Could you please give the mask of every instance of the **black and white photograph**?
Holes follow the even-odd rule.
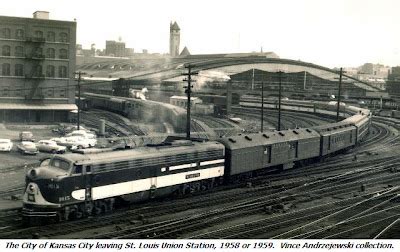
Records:
[[[395,251],[400,232],[400,69],[399,0],[232,0],[185,1],[181,0],[86,0],[14,0],[1,2],[0,13],[0,231],[1,250],[14,251],[56,251],[64,249],[124,251],[160,249],[218,251],[324,249],[365,249]]]

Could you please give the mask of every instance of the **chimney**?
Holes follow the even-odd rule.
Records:
[[[49,12],[45,11],[37,11],[33,13],[33,18],[38,19],[49,19]]]

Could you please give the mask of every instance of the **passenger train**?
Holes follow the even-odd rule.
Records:
[[[163,144],[109,152],[86,154],[73,153],[61,155],[54,155],[48,165],[32,169],[26,173],[26,188],[23,198],[23,218],[30,223],[45,219],[60,221],[106,212],[112,210],[116,202],[136,202],[172,194],[185,194],[208,189],[228,181],[234,181],[239,178],[251,176],[262,169],[280,168],[287,169],[308,161],[317,160],[327,156],[353,147],[367,135],[371,120],[370,110],[353,107],[346,110],[353,110],[354,114],[341,122],[308,128],[285,130],[266,133],[243,134],[212,141],[168,139]]]

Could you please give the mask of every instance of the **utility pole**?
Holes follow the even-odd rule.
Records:
[[[186,88],[185,93],[187,93],[187,113],[186,132],[186,139],[189,140],[190,140],[190,132],[191,112],[191,90],[193,86],[190,83],[195,81],[191,79],[192,75],[196,75],[199,73],[197,72],[192,72],[192,67],[194,66],[189,64],[184,67],[188,69],[188,73],[184,73],[182,74],[188,77],[183,81],[187,81],[187,86],[183,87]]]
[[[77,122],[77,129],[80,130],[80,113],[81,99],[80,86],[81,76],[86,74],[86,73],[80,71],[78,72],[74,73],[78,75],[78,79],[77,83],[78,81],[77,87],[78,85],[78,105]]]
[[[264,83],[262,80],[261,85],[261,133],[263,133],[263,123],[264,107]]]
[[[278,109],[278,131],[282,130],[281,129],[281,85],[282,73],[284,72],[280,71],[278,72],[279,82],[279,92]]]
[[[339,75],[339,87],[338,91],[337,106],[337,114],[336,121],[339,122],[340,105],[341,88],[342,78],[343,70],[344,69],[340,68]]]

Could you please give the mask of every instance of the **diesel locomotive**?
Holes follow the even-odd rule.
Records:
[[[168,141],[164,144],[109,152],[85,154],[72,153],[61,155],[54,155],[48,165],[32,169],[26,173],[26,188],[23,198],[23,218],[29,222],[34,222],[39,219],[67,220],[112,210],[116,202],[123,201],[136,202],[172,194],[184,194],[207,189],[227,181],[232,181],[239,176],[247,176],[262,169],[277,168],[287,169],[297,164],[324,157],[355,146],[367,135],[371,120],[370,112],[365,109],[353,108],[354,115],[341,122],[309,128],[285,130],[266,133],[244,134],[220,139],[216,141],[204,141],[174,140]]]

